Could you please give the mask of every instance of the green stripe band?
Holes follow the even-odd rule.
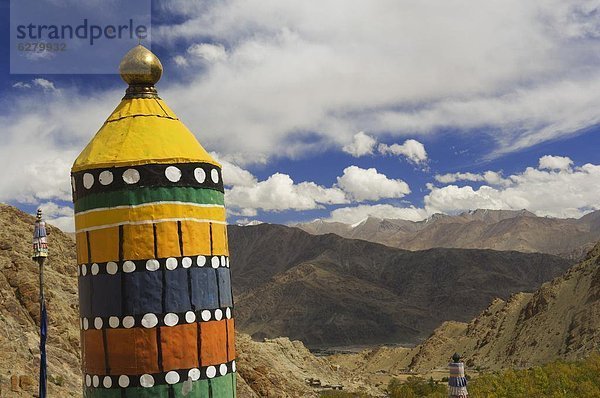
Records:
[[[186,187],[141,187],[125,190],[91,194],[83,197],[76,201],[74,205],[75,213],[81,212],[93,209],[103,208],[127,205],[138,205],[148,203],[163,201],[176,201],[192,203],[207,204],[224,205],[224,194],[216,190],[204,188]]]

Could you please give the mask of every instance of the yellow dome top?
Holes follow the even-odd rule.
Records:
[[[220,166],[206,151],[200,144],[195,137],[166,104],[159,98],[153,85],[159,80],[162,73],[162,67],[159,59],[145,47],[138,45],[125,55],[120,66],[121,77],[129,84],[126,95],[76,160],[72,168],[72,172],[94,169],[149,164],[159,164],[205,162]]]
[[[160,98],[130,98],[122,100],[91,141],[78,157],[73,165],[72,172],[91,169],[146,164],[158,164],[204,162],[220,166],[199,143],[193,133],[183,124],[166,104]]]

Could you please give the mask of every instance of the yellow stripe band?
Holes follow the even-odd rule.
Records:
[[[85,231],[113,226],[152,223],[168,221],[181,221],[186,220],[202,222],[208,222],[225,223],[226,215],[224,207],[199,207],[195,205],[185,204],[151,204],[147,206],[140,206],[120,208],[90,212],[85,214],[76,214],[75,219],[75,225],[77,232]]]

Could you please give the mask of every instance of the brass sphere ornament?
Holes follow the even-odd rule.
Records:
[[[158,82],[162,76],[163,68],[161,63],[157,56],[145,47],[139,44],[126,53],[120,63],[119,70],[121,78],[130,85],[152,86]]]

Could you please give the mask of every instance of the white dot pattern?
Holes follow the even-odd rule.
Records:
[[[176,258],[171,257],[166,260],[166,268],[169,270],[173,270],[177,268],[178,263]]]
[[[80,318],[80,327],[84,330],[88,330],[91,324],[95,329],[110,328],[129,328],[141,326],[145,328],[153,328],[159,326],[167,326],[169,327],[197,322],[205,322],[213,320],[219,321],[232,318],[232,307],[226,307],[209,310],[208,309],[178,313],[157,314],[151,313],[147,313],[142,316],[137,318],[133,316],[129,315],[122,317],[115,316],[88,318],[86,317]]]
[[[128,169],[123,173],[122,177],[123,181],[127,184],[136,184],[140,179],[140,175],[138,171],[134,169]]]
[[[90,189],[94,184],[94,177],[93,175],[89,173],[85,173],[83,177],[83,184],[86,189]]]
[[[210,311],[208,310],[204,310],[201,312],[201,316],[202,320],[207,321],[209,321],[211,319],[212,315]]]
[[[135,319],[131,316],[126,316],[125,318],[124,316],[122,323],[124,327],[128,329],[133,327],[135,324]]]
[[[170,166],[165,169],[165,175],[168,180],[172,182],[178,182],[181,178],[182,174],[180,169],[174,166]]]
[[[229,258],[226,256],[206,256],[200,255],[193,259],[189,257],[184,257],[178,258],[174,257],[170,257],[166,259],[128,260],[121,262],[116,262],[112,261],[105,263],[82,264],[78,266],[78,276],[83,277],[90,275],[94,276],[102,274],[116,275],[119,271],[129,273],[140,271],[156,271],[164,266],[167,270],[171,271],[176,269],[180,266],[187,269],[191,267],[195,264],[199,267],[204,267],[208,262],[212,268],[216,269],[220,267],[229,268]]]
[[[145,374],[140,377],[140,385],[143,387],[153,387],[154,385],[154,380],[153,376],[148,374]]]
[[[113,275],[117,273],[118,269],[118,265],[114,262],[108,262],[106,266],[107,272],[108,274]]]
[[[71,178],[72,191],[76,200],[96,191],[118,190],[124,186],[138,184],[142,179],[146,179],[146,186],[163,186],[165,181],[174,184],[180,184],[184,186],[193,186],[197,184],[211,188],[217,187],[222,193],[222,178],[220,170],[212,165],[205,164],[199,167],[186,163],[173,165],[153,164],[123,168],[115,168],[108,170],[89,170],[85,172],[75,173]],[[163,174],[162,179],[159,173]]]
[[[156,315],[151,313],[149,313],[144,315],[141,321],[142,325],[146,328],[151,328],[155,327],[158,323],[158,319]]]
[[[187,311],[185,315],[185,319],[187,323],[191,323],[195,322],[196,318],[196,316],[194,312],[192,311]]]
[[[164,320],[164,324],[167,326],[171,327],[177,325],[178,321],[179,323],[179,318],[177,314],[173,313],[169,313],[165,315]]]
[[[219,181],[219,174],[217,169],[212,169],[211,172],[211,179],[216,185]]]
[[[197,182],[200,183],[204,183],[206,179],[206,172],[201,168],[196,168],[194,171],[194,176]]]
[[[212,378],[214,378],[216,375],[216,368],[213,366],[209,366],[206,371],[206,374],[209,379]]]
[[[112,328],[116,328],[119,326],[120,322],[119,323],[119,318],[114,316],[110,316],[112,317],[109,317],[109,326]]]
[[[207,366],[208,367],[185,369],[173,370],[163,373],[144,374],[140,376],[134,375],[120,375],[119,376],[84,374],[85,385],[89,387],[110,389],[113,388],[124,388],[140,386],[147,388],[153,387],[159,385],[173,385],[185,380],[192,381],[211,379],[218,376],[224,376],[228,373],[232,373],[236,372],[236,364],[234,359],[230,362]]]
[[[125,388],[129,386],[130,382],[129,377],[126,375],[121,375],[120,377],[119,375],[118,383],[120,387]]]
[[[132,261],[125,261],[123,264],[123,271],[126,273],[130,273],[135,271],[136,267],[134,262]]]
[[[188,373],[188,377],[192,379],[192,381],[196,381],[200,379],[201,373],[199,369],[197,368],[192,368]]]
[[[165,381],[169,384],[175,384],[179,382],[180,378],[179,374],[177,372],[173,371],[169,371],[166,375],[165,377]]]
[[[160,264],[158,260],[152,259],[146,261],[146,269],[149,271],[155,271],[159,269],[160,268]]]
[[[100,184],[105,186],[111,184],[113,181],[113,173],[110,171],[106,170],[102,172],[101,172],[99,176],[99,180]]]

